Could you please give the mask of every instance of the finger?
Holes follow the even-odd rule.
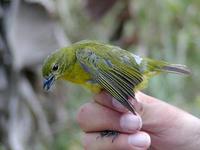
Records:
[[[160,101],[150,96],[144,94],[140,92],[137,92],[136,95],[137,100],[142,104],[143,108],[143,114],[141,115],[143,122],[143,129],[149,131],[147,130],[152,130],[152,132],[156,129],[152,129],[153,128],[157,128],[158,120],[160,120],[164,121],[163,119],[165,118],[162,118],[169,115],[164,115],[160,114],[163,112],[166,113],[169,111],[165,111],[165,104],[163,108],[163,102]],[[159,116],[157,115],[164,117],[160,117],[156,117],[154,116]],[[158,128],[159,130],[159,125]],[[151,127],[152,125],[152,128]]]
[[[123,106],[108,93],[106,91],[102,91],[102,92],[94,96],[94,100],[98,103],[105,106],[118,111],[121,112],[128,112],[128,110]]]
[[[133,133],[140,129],[141,129],[142,123],[141,118],[130,113],[123,114],[103,106],[97,103],[93,102],[92,103],[88,103],[82,106],[79,110],[77,116],[77,120],[81,128],[86,132],[90,132],[106,130],[113,130],[122,132]]]
[[[158,128],[162,125],[163,127],[163,122],[167,125],[173,118],[174,115],[169,115],[171,113],[177,114],[177,109],[174,109],[174,107],[168,104],[150,96],[146,95],[141,92],[137,92],[136,94],[136,98],[138,101],[138,103],[136,104],[140,105],[140,108],[142,108],[140,115],[141,115],[143,124],[143,129],[147,131],[150,131],[155,132],[161,128]],[[119,104],[119,108],[118,105],[116,108],[117,101],[113,102],[112,96],[106,92],[104,91],[99,94],[97,94],[94,98],[96,102],[100,104],[110,108],[114,110],[116,110],[120,112],[126,112],[127,110],[122,105],[118,103]],[[156,117],[154,116],[159,116],[158,115],[163,117]],[[166,111],[168,114],[166,116]],[[135,100],[131,100],[132,102]]]
[[[163,130],[166,128],[172,128],[169,126],[175,126],[174,123],[176,123],[178,119],[179,121],[179,116],[181,116],[183,112],[179,109],[163,101],[159,100],[155,98],[144,94],[145,93],[138,92],[137,94],[136,92],[136,97],[138,100],[140,104],[141,102],[143,109],[143,114],[141,115],[143,122],[143,130],[147,131],[151,131],[151,133],[156,133],[161,131],[159,130]],[[158,116],[159,114],[159,117],[155,117]]]
[[[126,108],[119,102],[108,93],[106,91],[102,91],[102,92],[94,96],[94,100],[98,103],[105,106],[120,112],[128,112],[128,109]],[[128,100],[132,103],[135,108],[137,112],[140,112],[141,108],[140,104],[139,102],[138,104],[136,100],[131,98],[131,99]]]
[[[90,150],[147,150],[147,149],[150,145],[151,142],[150,137],[147,133],[139,131],[139,132],[130,135],[126,134],[120,134],[112,143],[112,137],[101,137],[100,138],[99,133],[86,133],[83,139],[83,144],[85,148],[85,149]]]

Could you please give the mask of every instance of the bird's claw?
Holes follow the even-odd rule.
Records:
[[[100,136],[99,136],[96,138],[102,137],[100,138],[107,137],[113,137],[112,140],[112,144],[116,138],[117,138],[120,133],[118,131],[108,130],[104,130],[106,131],[102,131],[100,132]]]

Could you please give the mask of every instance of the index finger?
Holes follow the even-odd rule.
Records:
[[[129,111],[127,110],[129,109],[127,109],[115,99],[107,92],[105,91],[100,92],[102,93],[97,94],[94,96],[94,100],[98,103],[102,105],[110,108],[116,111],[124,113]]]

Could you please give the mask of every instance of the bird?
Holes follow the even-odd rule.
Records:
[[[101,42],[90,40],[84,40],[65,47],[61,48],[55,51],[47,57],[44,61],[42,68],[42,75],[44,79],[43,84],[43,88],[48,91],[55,82],[57,80],[65,80],[77,84],[81,85],[86,88],[91,90],[94,93],[98,93],[105,89],[109,93],[119,102],[135,115],[137,114],[133,105],[128,99],[132,98],[137,101],[135,97],[135,92],[144,88],[148,85],[148,80],[152,77],[161,73],[172,73],[189,75],[192,72],[184,65],[178,64],[174,64],[164,61],[160,60],[156,60],[145,57],[141,57],[119,47],[108,44]]]

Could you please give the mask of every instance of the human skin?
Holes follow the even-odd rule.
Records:
[[[104,91],[95,96],[94,100],[80,107],[77,116],[77,120],[81,128],[84,132],[83,141],[84,148],[87,150],[147,150],[148,148],[151,150],[200,150],[200,120],[192,115],[186,112],[167,103],[139,92],[136,93],[136,97],[139,103],[135,103],[134,100],[129,100],[134,103],[138,113],[138,115],[136,116],[132,114],[125,108],[115,100],[107,93]],[[112,130],[119,131],[120,135],[112,143],[112,137],[105,137],[101,138],[99,132],[106,130]]]

